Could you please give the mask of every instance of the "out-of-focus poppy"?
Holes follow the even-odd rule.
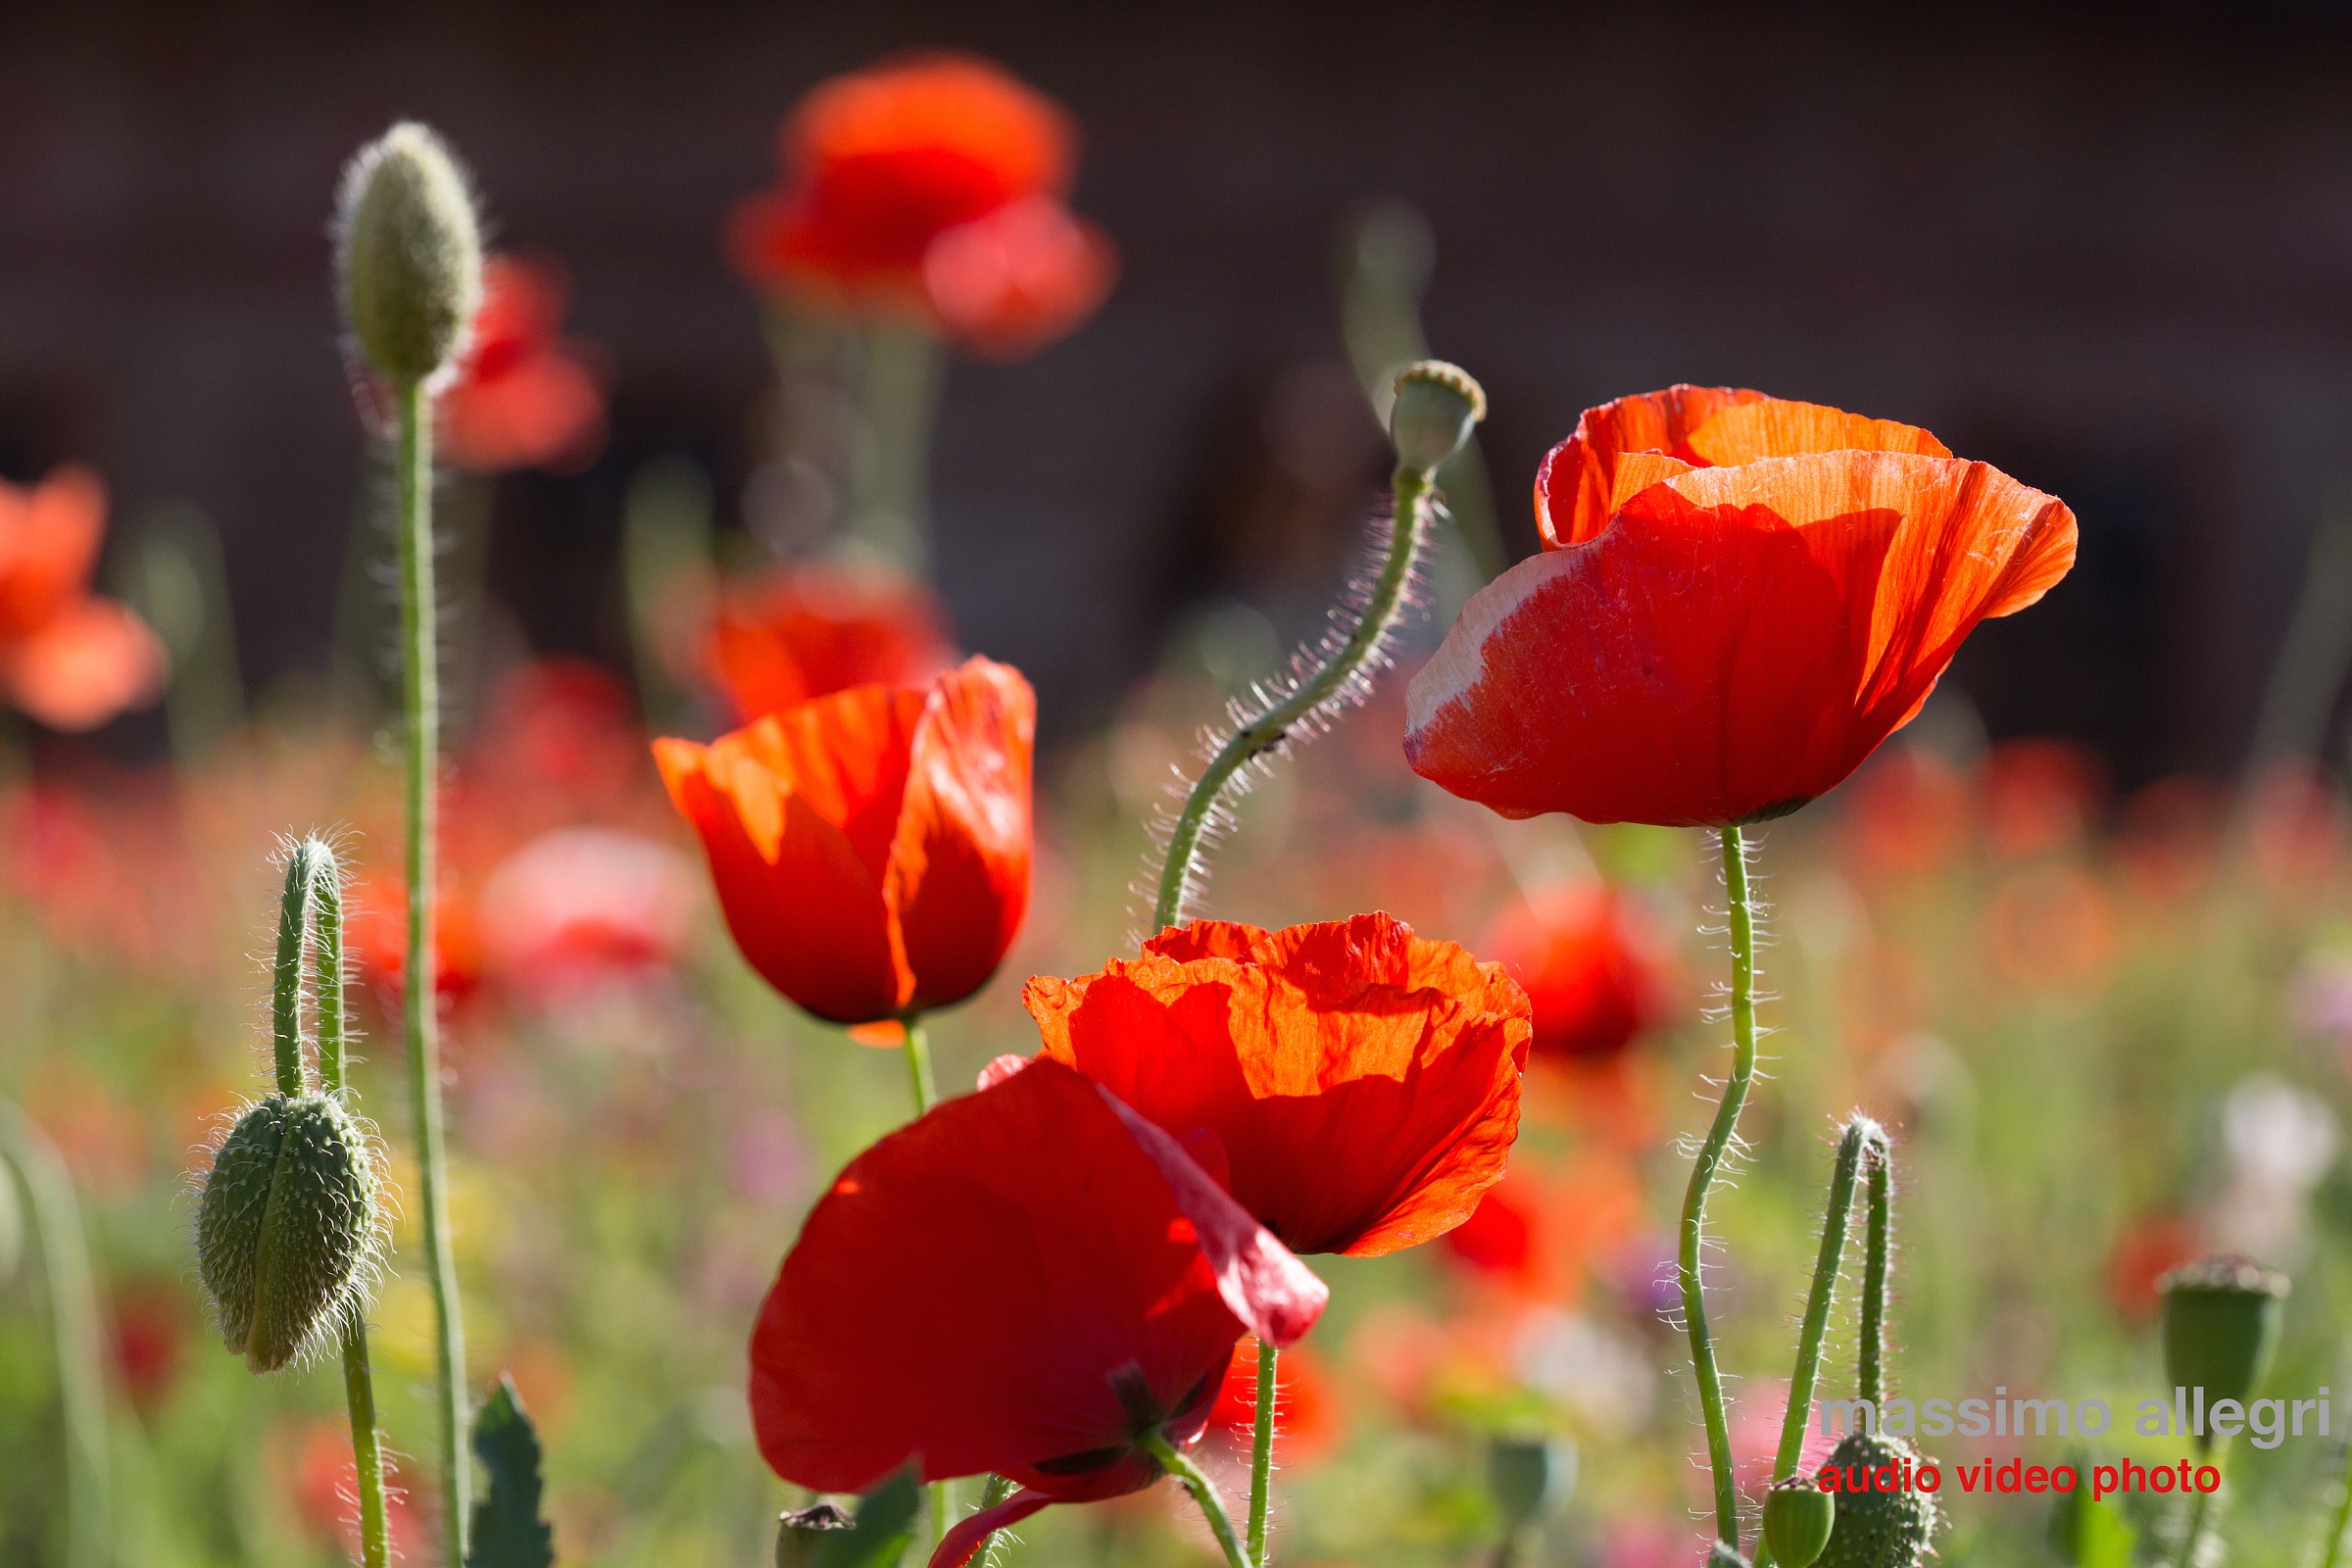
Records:
[[[1923,878],[1950,863],[1966,847],[1973,817],[1968,782],[1948,762],[1917,747],[1895,747],[1883,754],[1856,780],[1843,799],[1847,839],[1859,869],[1874,876]]]
[[[2119,1313],[2132,1321],[2145,1322],[2155,1318],[2162,1303],[2157,1282],[2171,1270],[2194,1259],[2205,1250],[2195,1227],[2181,1215],[2159,1212],[2141,1216],[2128,1224],[2116,1238],[2108,1261],[2106,1282],[2109,1299]]]
[[[917,580],[879,568],[810,564],[731,585],[720,595],[703,651],[705,667],[744,723],[859,684],[925,685],[954,661],[943,612],[935,597]]]
[[[53,729],[86,731],[162,694],[169,662],[161,641],[143,620],[120,603],[88,592],[104,529],[105,492],[97,476],[84,466],[61,466],[30,489],[0,483],[0,699]]]
[[[1462,1222],[1502,1173],[1518,1128],[1520,1085],[1531,1034],[1527,997],[1497,964],[1481,964],[1457,945],[1417,938],[1399,920],[1377,913],[1271,932],[1236,922],[1202,920],[1159,933],[1139,956],[1079,979],[1032,978],[1022,1000],[1040,1026],[1046,1056],[1073,1065],[1179,1138],[1204,1128],[1222,1149],[1235,1198],[1294,1250],[1378,1255],[1431,1240]]]
[[[2003,984],[2031,991],[2061,992],[2087,990],[2103,980],[2115,955],[2115,922],[2111,901],[2102,886],[2080,867],[2062,863],[2045,863],[2022,867],[2004,878],[1994,891],[1984,916],[1986,945]]]
[[[561,266],[548,258],[507,255],[490,258],[483,270],[483,300],[473,322],[469,345],[438,406],[443,452],[455,466],[482,472],[540,466],[565,472],[586,466],[602,444],[605,431],[604,396],[580,345],[560,336],[568,288]]]
[[[787,181],[741,204],[730,224],[729,249],[739,270],[756,284],[840,309],[919,314],[985,354],[1020,354],[1071,329],[1101,303],[1116,266],[1108,240],[1062,206],[1074,168],[1076,132],[1058,107],[986,60],[941,53],[904,59],[832,79],[814,89],[784,123],[779,151]]]
[[[1290,1468],[1311,1463],[1329,1452],[1339,1433],[1334,1388],[1328,1370],[1308,1346],[1302,1345],[1286,1351],[1277,1362],[1275,1385],[1275,1462]],[[1258,1343],[1252,1338],[1240,1341],[1233,1349],[1230,1366],[1208,1417],[1207,1430],[1246,1453],[1253,1443],[1258,1386]]]
[[[1035,1062],[971,1096],[949,1101],[855,1158],[811,1211],[760,1311],[752,1342],[750,1402],[761,1453],[782,1478],[821,1492],[859,1492],[912,1460],[925,1480],[994,1471],[1025,1490],[958,1526],[932,1563],[961,1563],[989,1534],[1052,1502],[1108,1497],[1148,1486],[1159,1473],[1139,1440],[1156,1430],[1178,1445],[1200,1438],[1237,1343],[1246,1332],[1288,1346],[1310,1328],[1327,1298],[1323,1285],[1160,1131],[1097,1085],[1054,1062]]]
[[[114,1365],[132,1403],[143,1414],[152,1413],[178,1380],[193,1319],[193,1308],[183,1289],[156,1278],[118,1282],[109,1293],[109,1327]]]
[[[405,887],[396,877],[355,878],[344,894],[346,950],[356,976],[390,1007],[398,1005],[403,995],[408,950],[408,907]],[[474,994],[485,978],[475,901],[466,890],[446,885],[434,902],[434,990],[443,1005],[454,1005]]]
[[[543,833],[501,862],[483,884],[479,902],[483,956],[489,972],[525,995],[545,1000],[597,975],[642,970],[668,962],[684,949],[692,935],[696,889],[690,866],[676,851],[638,835],[597,826],[577,826]]]
[[[1035,696],[1018,670],[976,657],[920,690],[862,685],[771,714],[708,746],[668,738],[655,742],[656,757],[673,802],[701,835],[727,923],[747,960],[782,994],[818,1016],[850,1025],[876,1022],[961,1002],[988,980],[1019,928],[1029,893]]]
[[[2030,739],[2005,742],[1994,748],[1986,761],[1981,786],[1986,842],[1996,855],[2019,859],[2072,848],[2086,839],[2094,826],[2108,791],[2100,759],[2080,745],[2060,740]]]
[[[1567,1060],[1594,1060],[1614,1056],[1672,1008],[1669,955],[1639,909],[1613,888],[1596,883],[1546,891],[1506,910],[1483,945],[1526,992],[1533,1008],[1534,1052]]]
[[[1920,709],[1967,633],[1983,618],[2011,613],[2035,601],[2072,566],[2077,528],[2066,506],[1981,464],[1949,458],[1926,431],[1728,389],[1679,388],[1592,410],[1539,475],[1538,507],[1547,548],[1476,594],[1408,692],[1407,758],[1422,775],[1510,817],[1564,810],[1588,820],[1717,825],[1781,815],[1829,791]]]

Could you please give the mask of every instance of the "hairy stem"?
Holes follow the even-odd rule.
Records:
[[[1361,614],[1340,650],[1299,681],[1288,696],[1240,728],[1222,744],[1192,786],[1171,830],[1157,884],[1152,916],[1153,931],[1169,927],[1182,916],[1186,889],[1192,885],[1202,850],[1202,835],[1218,801],[1245,766],[1286,743],[1295,727],[1343,691],[1369,663],[1397,617],[1436,505],[1436,492],[1429,472],[1413,465],[1399,463],[1393,476],[1395,517],[1388,552]]]
[[[272,1040],[275,1086],[280,1094],[290,1097],[302,1094],[304,1087],[301,1058],[304,959],[309,932],[316,866],[310,841],[297,843],[287,854],[272,973]]]
[[[388,1548],[386,1501],[380,1435],[378,1431],[366,1328],[356,1309],[344,1332],[342,1346],[344,1376],[353,1439],[360,1511],[363,1568],[388,1568]]]
[[[1753,1082],[1757,1046],[1754,1001],[1755,935],[1741,828],[1732,823],[1721,830],[1722,863],[1727,892],[1733,966],[1731,1008],[1734,1037],[1734,1065],[1708,1134],[1698,1150],[1682,1213],[1678,1269],[1681,1298],[1704,1419],[1720,1540],[1736,1548],[1740,1542],[1739,1503],[1721,1375],[1706,1317],[1701,1271],[1706,1202],[1723,1160],[1734,1140],[1738,1118]]]
[[[1255,1568],[1211,1482],[1193,1462],[1173,1446],[1162,1433],[1153,1430],[1141,1440],[1147,1451],[1184,1486],[1200,1508],[1224,1555],[1229,1568]]]
[[[428,402],[419,383],[398,388],[398,521],[406,757],[408,946],[405,978],[406,1054],[417,1152],[423,1236],[434,1304],[438,1373],[436,1393],[443,1545],[447,1568],[463,1568],[471,1514],[471,1475],[465,1446],[467,1422],[463,1323],[449,1224],[444,1123],[438,1058],[434,903],[438,730],[438,662],[431,510],[431,438]]]
[[[1883,1149],[1871,1171],[1866,1264],[1859,1332],[1860,1341],[1858,1373],[1859,1395],[1876,1409],[1884,1407],[1886,1394],[1884,1370],[1887,1286],[1890,1258],[1891,1165]]]
[[[71,1568],[113,1568],[111,1476],[103,1369],[96,1336],[99,1312],[85,1241],[70,1174],[49,1139],[12,1102],[0,1097],[0,1165],[13,1165],[21,1176],[42,1259],[57,1365],[66,1452],[67,1565]]]
[[[1256,1396],[1248,1524],[1249,1556],[1261,1567],[1266,1561],[1266,1537],[1275,1415],[1277,1350],[1273,1343],[1261,1341],[1258,1348]]]
[[[315,1002],[318,1023],[318,1068],[322,1089],[331,1096],[345,1090],[347,1034],[344,984],[343,911],[341,901],[340,872],[332,850],[316,839],[309,844],[316,858],[313,897]]]

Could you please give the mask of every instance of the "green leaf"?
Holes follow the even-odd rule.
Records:
[[[807,1559],[810,1568],[895,1568],[915,1538],[915,1520],[920,1494],[912,1465],[899,1471],[860,1498],[850,1529],[827,1531],[816,1537]]]
[[[475,1504],[466,1568],[552,1568],[555,1561],[552,1531],[542,1518],[542,1448],[533,1426],[511,1380],[505,1376],[476,1415],[471,1446],[491,1477],[487,1494]]]
[[[2130,1568],[2135,1536],[2130,1526],[2113,1507],[2081,1490],[2062,1495],[2051,1513],[2049,1542],[2062,1560],[2079,1568]]]

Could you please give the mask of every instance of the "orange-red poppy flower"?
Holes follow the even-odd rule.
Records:
[[[0,483],[0,699],[55,730],[89,730],[125,710],[153,701],[163,691],[169,664],[162,643],[144,621],[122,605],[88,592],[104,531],[105,494],[98,477],[84,466],[67,465],[28,489]]]
[[[1548,891],[1513,906],[1496,924],[1485,946],[1526,992],[1532,1004],[1535,1052],[1571,1060],[1594,1060],[1613,1056],[1672,1009],[1669,955],[1639,909],[1612,888],[1597,884]]]
[[[915,311],[981,352],[1010,357],[1070,330],[1102,302],[1116,267],[1108,240],[1062,206],[1075,162],[1075,130],[1059,108],[987,60],[936,53],[893,61],[821,83],[782,126],[780,153],[786,183],[743,202],[730,223],[729,247],[738,270],[753,282],[839,308]]]
[[[578,346],[560,337],[568,290],[563,270],[552,259],[500,255],[489,260],[483,273],[483,298],[455,379],[438,403],[444,455],[456,466],[482,472],[540,466],[565,471],[585,466],[603,444],[606,410],[597,378]]]
[[[862,683],[911,687],[929,682],[954,660],[943,612],[930,590],[914,579],[878,568],[806,564],[732,585],[720,595],[703,650],[705,667],[744,722]]]
[[[747,961],[784,995],[819,1017],[850,1024],[876,1022],[958,1003],[987,982],[1017,931],[1028,900],[1032,852],[1031,789],[1035,704],[1028,682],[1011,667],[975,657],[922,690],[861,685],[768,715],[707,746],[670,738],[655,742],[655,754],[673,802],[700,833],[728,924]]]
[[[1076,980],[1034,977],[1022,995],[1043,1035],[1045,1055],[1076,1067],[1180,1138],[1204,1129],[1220,1145],[1235,1198],[1294,1250],[1378,1255],[1431,1240],[1462,1222],[1502,1173],[1518,1127],[1520,1079],[1531,1035],[1528,999],[1496,964],[1481,964],[1456,944],[1416,938],[1401,921],[1379,913],[1271,932],[1238,922],[1204,921],[1166,930],[1146,944],[1141,956]]]
[[[822,1492],[862,1491],[911,1461],[926,1481],[994,1471],[1023,1486],[1005,1509],[969,1519],[933,1563],[962,1561],[990,1532],[1051,1502],[1112,1496],[1150,1484],[1159,1472],[1138,1441],[1154,1430],[1183,1445],[1200,1436],[1237,1342],[1247,1332],[1288,1346],[1313,1325],[1327,1295],[1320,1281],[1250,1217],[1165,1134],[1078,1073],[1042,1061],[937,1108],[853,1159],[810,1213],[760,1313],[751,1346],[750,1402],[760,1451],[783,1479]]]
[[[1509,816],[1564,810],[1589,820],[1718,825],[1776,816],[1829,791],[1918,710],[1966,635],[1982,620],[2031,606],[2066,573],[2075,559],[2076,521],[2065,505],[1982,464],[1952,458],[1924,430],[1743,391],[1680,387],[1592,409],[1540,470],[1536,506],[1547,548],[1476,594],[1408,692],[1407,755],[1417,772]]]

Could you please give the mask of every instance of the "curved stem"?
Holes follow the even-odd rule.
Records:
[[[1182,916],[1186,889],[1191,885],[1207,821],[1218,801],[1238,773],[1251,761],[1281,746],[1299,723],[1336,697],[1367,666],[1400,612],[1412,569],[1422,548],[1436,494],[1429,472],[1400,463],[1393,475],[1395,516],[1388,554],[1352,629],[1338,652],[1298,684],[1290,695],[1239,729],[1220,747],[1190,790],[1171,830],[1157,885],[1152,917],[1153,931],[1171,926]]]
[[[346,1016],[344,987],[343,914],[339,868],[332,851],[323,844],[313,840],[311,846],[317,858],[313,890],[315,1004],[318,1021],[318,1066],[322,1090],[337,1095],[345,1089],[346,1061]]]
[[[302,1094],[304,1087],[301,1058],[303,984],[303,965],[309,931],[315,866],[310,843],[306,840],[295,845],[287,854],[272,972],[272,1043],[276,1091],[290,1098]]]
[[[902,1020],[905,1033],[904,1049],[908,1067],[910,1086],[918,1117],[928,1112],[939,1102],[925,1029],[919,1017],[911,1014]]]
[[[70,1174],[52,1144],[12,1102],[0,1097],[0,1164],[14,1165],[21,1176],[41,1253],[57,1362],[66,1449],[67,1562],[71,1568],[109,1568],[113,1564],[111,1480],[103,1370],[96,1336],[99,1314],[85,1241]]]
[[[363,1568],[386,1568],[388,1557],[386,1502],[380,1436],[378,1432],[366,1329],[356,1310],[344,1331],[342,1349],[345,1384],[352,1430],[360,1509]]]
[[[1871,1171],[1869,1201],[1869,1220],[1864,1288],[1859,1328],[1859,1396],[1877,1410],[1886,1401],[1884,1370],[1887,1285],[1890,1261],[1891,1170],[1884,1147]]]
[[[438,662],[431,515],[430,410],[420,384],[399,387],[398,521],[406,754],[408,947],[405,976],[406,1054],[417,1152],[423,1234],[434,1303],[438,1365],[436,1396],[443,1544],[448,1568],[463,1568],[471,1511],[471,1476],[465,1448],[466,1410],[463,1323],[449,1224],[443,1115],[437,1046],[438,1027],[433,915],[438,751]]]
[[[1733,968],[1731,1006],[1735,1052],[1733,1069],[1708,1134],[1698,1150],[1682,1213],[1678,1270],[1681,1297],[1705,1426],[1720,1540],[1737,1548],[1740,1541],[1739,1503],[1721,1377],[1705,1313],[1701,1269],[1706,1202],[1753,1081],[1757,1045],[1754,1005],[1754,912],[1750,900],[1741,828],[1733,823],[1721,829],[1723,872],[1727,891]]]
[[[1200,1508],[1230,1568],[1255,1568],[1252,1560],[1247,1552],[1210,1480],[1156,1430],[1147,1433],[1141,1441],[1146,1450],[1186,1488]]]
[[[1258,1348],[1257,1376],[1250,1488],[1248,1517],[1248,1545],[1250,1558],[1261,1567],[1267,1561],[1265,1548],[1275,1417],[1277,1349],[1273,1344],[1261,1341]]]

